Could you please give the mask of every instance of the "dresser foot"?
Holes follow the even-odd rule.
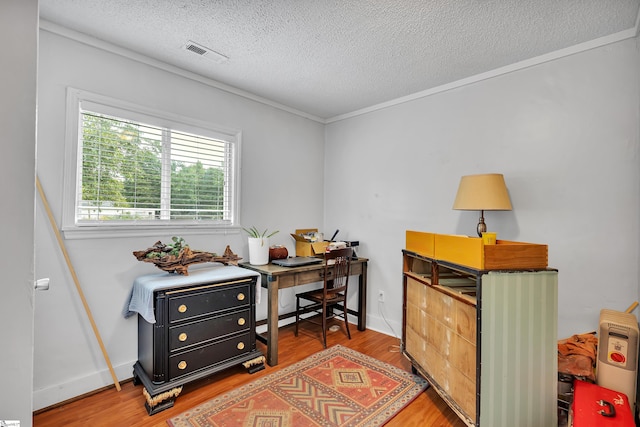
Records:
[[[182,387],[176,387],[172,389],[163,393],[153,396],[152,397],[144,387],[143,390],[143,394],[146,398],[145,407],[147,409],[148,415],[153,415],[166,409],[173,407],[175,400],[182,390]]]
[[[248,371],[248,373],[252,374],[264,369],[265,368],[264,364],[266,359],[265,358],[265,357],[261,355],[261,356],[255,358],[251,360],[244,362],[243,361],[243,365]]]
[[[251,366],[253,367],[248,368],[248,372],[249,374],[253,374],[266,368],[263,362],[262,364]]]
[[[170,408],[174,406],[175,400],[175,398],[173,398],[157,405],[152,407],[147,403],[145,401],[145,407],[149,416],[153,415],[162,411]]]

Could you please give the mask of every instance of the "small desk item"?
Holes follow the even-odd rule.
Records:
[[[267,327],[266,336],[256,333],[256,338],[267,345],[267,351],[266,358],[269,365],[275,367],[278,363],[278,320],[295,317],[295,312],[279,315],[278,304],[278,290],[317,282],[323,282],[324,260],[320,258],[322,262],[299,267],[284,267],[272,264],[260,265],[252,265],[248,263],[242,263],[238,266],[258,272],[261,276],[261,286],[267,289],[268,297],[267,317],[266,322]],[[348,308],[347,312],[358,317],[358,330],[364,331],[366,327],[367,271],[368,258],[358,258],[351,261],[351,276],[358,276],[358,303],[357,312]]]
[[[146,399],[145,406],[150,416],[172,406],[184,384],[200,379],[227,368],[241,364],[252,374],[264,368],[264,355],[256,349],[255,310],[256,283],[261,279],[259,274],[236,266],[216,266],[211,268],[193,270],[189,276],[165,273],[142,276],[135,280],[123,314],[127,317],[138,313],[138,360],[133,367],[134,385],[143,384],[143,394]]]
[[[312,264],[321,263],[323,258],[313,257],[290,257],[288,258],[280,259],[271,261],[273,264],[285,267],[295,267],[307,265]]]

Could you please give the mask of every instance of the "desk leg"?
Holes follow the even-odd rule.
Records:
[[[367,262],[362,263],[362,272],[359,277],[358,302],[358,330],[362,331],[366,330],[366,312],[367,290]]]
[[[276,366],[278,363],[278,320],[279,316],[278,303],[278,279],[273,277],[269,277],[268,288],[267,331],[267,363],[271,366]]]

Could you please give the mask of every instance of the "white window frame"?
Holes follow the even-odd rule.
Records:
[[[241,131],[170,113],[156,110],[113,98],[73,88],[67,89],[64,179],[62,227],[65,237],[74,239],[127,236],[156,236],[160,233],[184,235],[189,234],[240,232],[239,220],[240,200]],[[179,131],[232,142],[234,152],[229,184],[233,195],[230,205],[230,221],[223,223],[205,220],[179,221],[131,221],[104,221],[89,223],[76,223],[76,200],[82,165],[82,159],[78,151],[81,128],[80,115],[81,109],[157,126],[169,128]]]

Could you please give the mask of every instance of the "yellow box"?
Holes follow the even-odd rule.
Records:
[[[477,238],[458,235],[454,235],[436,234],[434,243],[435,247],[435,259],[446,261],[478,269],[484,269],[483,243],[481,238]]]
[[[296,256],[313,256],[323,254],[330,242],[326,241],[310,242],[302,236],[305,234],[318,231],[318,228],[311,228],[309,229],[296,229],[294,234],[290,234],[294,239],[296,243]]]
[[[435,254],[434,249],[435,234],[433,233],[406,230],[406,249],[417,254],[429,257],[434,257]]]
[[[548,249],[547,245],[501,240],[497,240],[495,245],[484,245],[481,238],[453,235],[435,234],[435,258],[441,260],[470,267],[478,270],[543,269],[548,267]]]

